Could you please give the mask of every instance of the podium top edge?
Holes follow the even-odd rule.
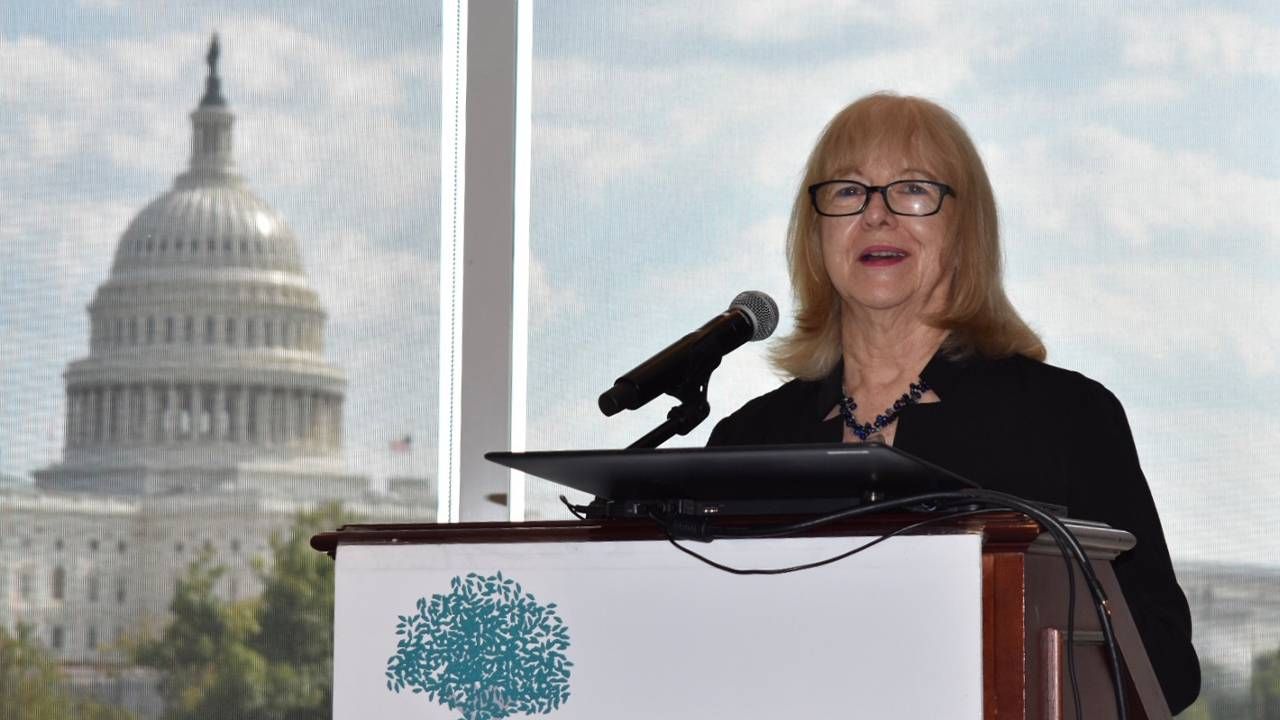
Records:
[[[350,544],[429,544],[622,541],[667,540],[666,534],[653,522],[646,519],[618,519],[610,520],[455,523],[393,524],[353,524],[313,536],[310,541],[312,548],[333,556],[339,546]],[[938,534],[979,533],[983,535],[985,547],[1002,551],[1022,551],[1030,547],[1042,533],[1036,522],[1016,512],[998,512],[985,515],[943,521],[909,534]],[[882,535],[920,520],[923,515],[916,513],[893,513],[836,522],[796,536],[803,537],[832,536],[871,536]],[[761,525],[766,519],[745,517],[717,518],[718,525]],[[772,516],[766,520],[771,525],[801,519]]]

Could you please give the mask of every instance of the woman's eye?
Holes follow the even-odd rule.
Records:
[[[837,190],[837,196],[845,198],[855,198],[862,197],[865,193],[865,188],[858,185],[849,185],[841,187]]]

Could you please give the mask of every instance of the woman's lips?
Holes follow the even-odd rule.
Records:
[[[903,262],[909,255],[905,250],[891,246],[881,246],[877,245],[864,249],[859,257],[859,262],[866,266],[877,267],[894,265]]]

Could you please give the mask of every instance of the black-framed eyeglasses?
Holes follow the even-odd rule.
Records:
[[[850,180],[830,180],[811,185],[808,189],[815,210],[821,215],[834,217],[855,215],[864,212],[873,193],[880,193],[888,209],[895,214],[909,216],[930,216],[940,211],[944,198],[948,195],[957,195],[949,185],[935,181],[906,179],[892,182],[883,186],[873,186]]]

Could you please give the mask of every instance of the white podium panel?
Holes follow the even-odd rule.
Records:
[[[898,537],[829,566],[776,576],[736,576],[710,567],[659,541],[392,545],[341,545],[337,557],[334,686],[334,717],[340,720],[383,718],[473,720],[538,716],[559,719],[860,717],[976,720],[982,717],[981,537],[966,534]],[[848,551],[867,537],[691,542],[688,546],[720,562],[742,568],[783,567]]]

